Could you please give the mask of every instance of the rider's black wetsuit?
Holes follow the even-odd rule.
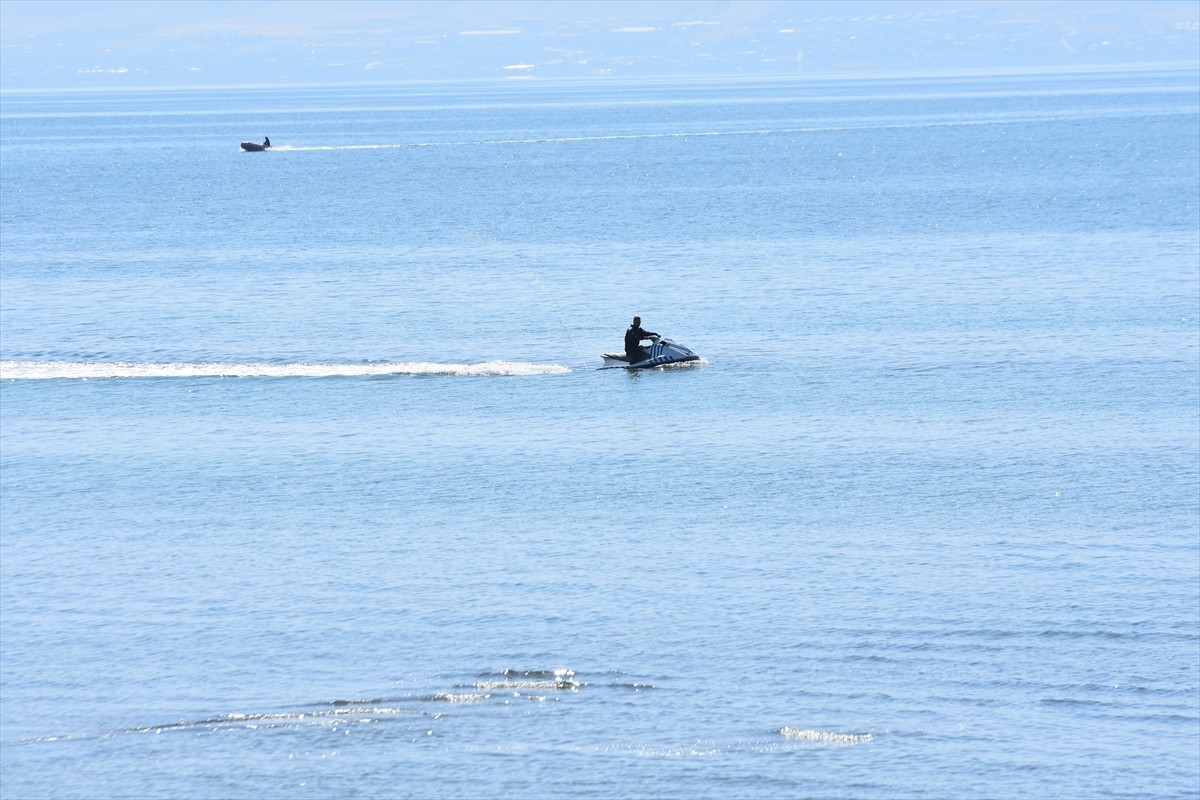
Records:
[[[625,350],[628,361],[631,364],[637,363],[646,359],[648,355],[639,343],[643,340],[659,336],[659,334],[646,331],[640,327],[631,324],[625,334]]]

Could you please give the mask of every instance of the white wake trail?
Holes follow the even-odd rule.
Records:
[[[470,377],[543,375],[569,373],[571,368],[560,365],[497,360],[463,364],[445,364],[429,362],[378,362],[354,364],[318,363],[257,364],[251,363],[170,363],[114,362],[34,361],[0,360],[0,380],[77,379],[228,377],[348,377],[371,376],[463,376]]]

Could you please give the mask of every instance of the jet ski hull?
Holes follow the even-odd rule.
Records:
[[[240,145],[244,151],[253,152],[259,152],[267,150],[268,146],[259,143],[251,142],[242,142]]]
[[[631,364],[624,353],[602,353],[603,364],[600,369],[614,368],[635,369],[651,368],[699,360],[699,356],[686,347],[670,340],[661,338],[648,347],[643,348],[647,355],[645,359]]]

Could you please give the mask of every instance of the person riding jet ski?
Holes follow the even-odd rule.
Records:
[[[655,368],[678,363],[699,361],[700,357],[685,346],[666,338],[655,332],[647,331],[641,327],[640,317],[634,317],[633,322],[626,331],[624,353],[602,353],[603,366],[599,369],[623,368],[630,369]],[[641,346],[641,342],[647,339],[653,340],[653,345],[646,349]]]
[[[649,339],[657,339],[661,336],[657,333],[646,331],[641,326],[640,316],[635,316],[625,334],[625,351],[629,364],[636,364],[646,359],[648,355],[641,346],[641,341]]]

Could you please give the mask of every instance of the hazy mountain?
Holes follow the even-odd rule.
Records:
[[[159,2],[108,0],[0,0],[0,88],[103,87],[350,82],[531,77],[643,77],[705,75],[791,75],[1090,67],[1130,63],[1200,63],[1200,4],[1194,0],[1035,1],[1031,0],[899,0],[879,2],[779,0],[561,1],[398,0],[394,2],[269,0]]]

